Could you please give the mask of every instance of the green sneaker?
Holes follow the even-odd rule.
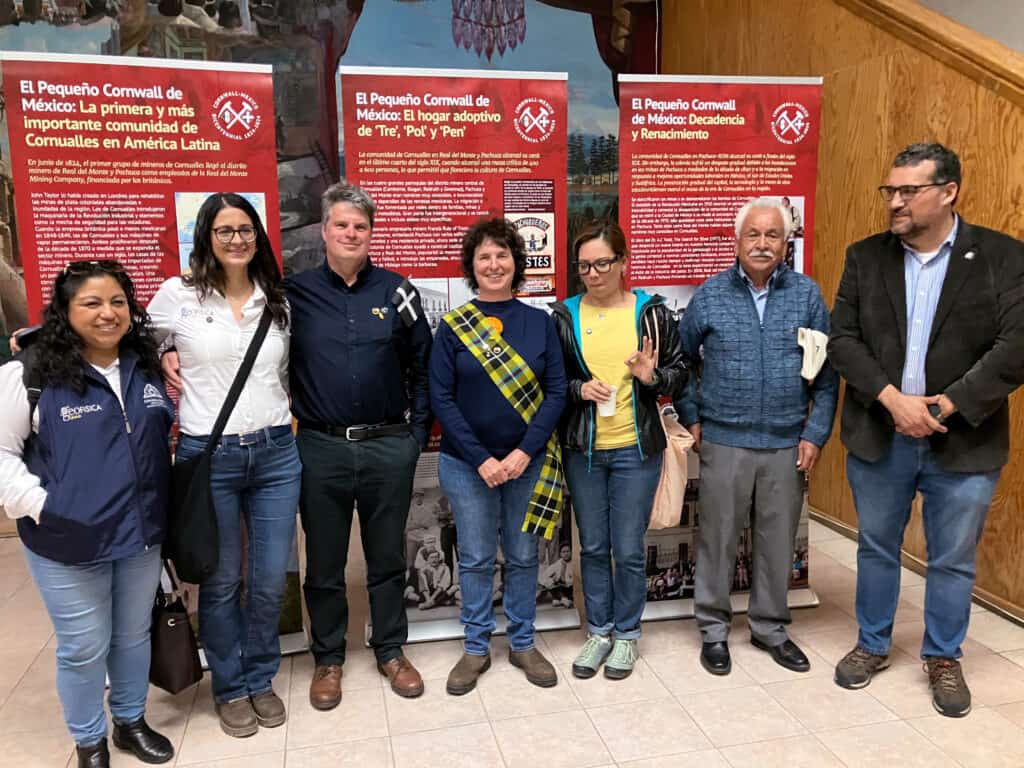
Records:
[[[628,640],[616,639],[610,656],[605,664],[604,673],[606,678],[616,680],[624,679],[631,674],[639,657],[638,644],[637,640],[633,639]]]
[[[600,666],[612,651],[613,643],[610,637],[591,633],[573,663],[572,670],[575,677],[582,679],[588,679],[594,676]]]

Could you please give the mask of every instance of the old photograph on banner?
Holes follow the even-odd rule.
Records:
[[[417,288],[431,329],[435,331],[444,314],[473,298],[461,271],[461,237],[480,218],[504,217],[513,222],[524,239],[528,261],[526,279],[516,297],[542,309],[565,293],[565,272],[556,266],[565,262],[567,127],[567,74],[560,73],[358,67],[341,66],[338,71],[339,143],[345,178],[370,192],[378,206],[370,255],[374,263],[409,277]],[[417,467],[406,535],[407,576],[405,593],[410,641],[461,637],[457,542],[452,509],[440,489],[437,468],[440,435],[436,430]],[[541,629],[579,625],[572,597],[571,526],[566,514],[553,540],[540,542],[537,627]],[[499,551],[494,578],[494,602],[499,611],[499,633],[505,623],[500,611],[503,588],[502,556]]]
[[[197,210],[209,193],[232,192],[246,196],[262,217],[276,254],[281,251],[272,74],[270,66],[79,55],[0,52],[5,110],[0,115],[5,183],[16,188],[10,249],[23,274],[27,322],[39,322],[55,278],[69,261],[81,259],[117,259],[128,269],[140,303],[147,304],[164,280],[187,271]],[[294,546],[281,629],[285,647],[303,648],[297,550]],[[190,613],[197,609],[198,587],[186,588]]]
[[[663,295],[674,312],[683,313],[698,284],[735,264],[735,218],[742,205],[755,196],[777,197],[790,210],[794,223],[784,259],[790,268],[811,275],[813,263],[813,233],[821,95],[821,78],[792,78],[621,75],[620,83],[620,222],[630,243],[629,284]],[[691,614],[696,545],[700,530],[699,460],[691,453],[688,483],[679,527],[649,532],[646,541],[647,605],[644,618],[663,618]],[[815,604],[808,577],[808,516],[806,494],[792,557],[790,603],[794,606]],[[739,538],[732,586],[735,606],[744,607],[752,578],[752,540],[749,520]]]

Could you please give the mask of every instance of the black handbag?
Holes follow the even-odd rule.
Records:
[[[272,319],[269,309],[265,309],[257,329],[216,420],[205,449],[199,456],[185,460],[176,460],[172,468],[171,502],[168,515],[168,528],[164,546],[164,556],[172,562],[177,576],[183,581],[200,584],[215,573],[219,558],[219,545],[217,524],[210,483],[212,457],[266,335]]]
[[[154,605],[152,609],[150,683],[173,695],[200,681],[203,675],[196,638],[173,575],[168,571],[172,587],[172,595],[167,595],[159,583]]]

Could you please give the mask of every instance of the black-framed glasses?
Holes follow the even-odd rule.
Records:
[[[883,185],[878,187],[878,190],[885,202],[890,202],[898,191],[902,200],[909,201],[915,197],[924,189],[931,187],[939,187],[951,183],[950,181],[943,181],[928,184],[895,186]]]
[[[63,268],[63,276],[78,275],[89,275],[98,273],[113,274],[126,274],[126,270],[121,263],[115,260],[105,259],[99,260],[79,260],[70,262]]]
[[[232,242],[237,233],[243,243],[252,243],[256,238],[256,229],[251,226],[243,226],[238,228],[224,227],[220,227],[213,229],[213,234],[220,243],[226,245]]]
[[[609,258],[599,259],[592,262],[584,261],[577,261],[577,272],[581,275],[585,275],[589,273],[592,268],[599,274],[604,274],[609,272],[613,264],[620,260],[618,256],[614,258]]]

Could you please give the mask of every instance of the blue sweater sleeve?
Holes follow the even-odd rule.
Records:
[[[832,432],[838,397],[838,375],[827,359],[810,387],[813,404],[801,438],[821,447],[827,442]],[[810,320],[812,328],[828,335],[830,331],[830,323],[829,314],[819,289],[815,284],[810,299]]]
[[[544,371],[541,384],[544,395],[544,401],[530,423],[519,447],[531,457],[538,455],[543,449],[558,423],[565,405],[567,396],[567,384],[561,347],[553,319],[547,315],[545,322],[546,342],[544,356]]]
[[[700,421],[700,396],[699,392],[700,350],[703,337],[702,291],[698,289],[680,319],[679,332],[685,358],[689,361],[690,373],[682,394],[674,403],[675,408],[681,424],[688,426]]]
[[[456,379],[455,352],[459,342],[454,333],[444,322],[438,327],[431,352],[429,366],[429,390],[431,406],[440,423],[446,438],[452,442],[460,456],[473,466],[478,467],[491,457],[491,453],[484,447],[463,415],[456,402]]]

